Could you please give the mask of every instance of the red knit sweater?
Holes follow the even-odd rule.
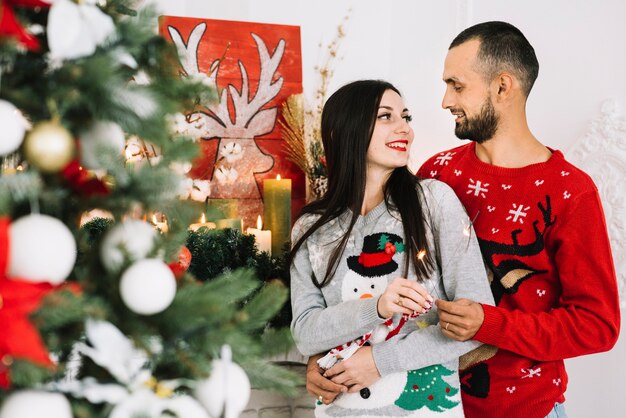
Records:
[[[491,271],[490,278],[496,306],[483,305],[485,316],[484,322],[474,339],[498,348],[491,351],[483,346],[461,371],[462,397],[467,418],[544,418],[557,402],[563,402],[568,379],[562,359],[609,350],[615,343],[619,333],[620,322],[619,303],[615,272],[603,213],[597,190],[589,176],[566,161],[561,152],[555,150],[547,162],[514,169],[498,167],[481,162],[475,155],[475,143],[470,143],[433,156],[417,172],[421,177],[436,178],[450,185],[465,206],[471,219],[475,218],[474,226],[485,261]]]

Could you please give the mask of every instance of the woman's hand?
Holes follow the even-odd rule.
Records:
[[[413,312],[424,313],[430,309],[434,300],[424,287],[418,283],[404,278],[399,277],[393,280],[387,287],[384,293],[380,296],[377,306],[379,316],[383,318],[390,318],[394,313],[407,314],[412,314]]]
[[[349,387],[349,392],[353,393],[358,391],[373,384],[381,377],[374,361],[371,346],[366,345],[358,349],[350,358],[340,361],[324,373],[324,377],[329,378],[336,384]]]

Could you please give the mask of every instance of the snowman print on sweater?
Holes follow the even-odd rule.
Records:
[[[394,234],[386,233],[377,233],[365,237],[362,252],[357,256],[351,256],[347,258],[348,271],[342,280],[342,301],[346,301],[376,297],[382,295],[388,283],[388,275],[398,270],[398,263],[392,259],[397,254],[404,253],[404,245],[400,237]],[[384,340],[390,330],[381,323],[374,332],[370,341],[374,344]]]
[[[419,391],[414,389],[427,380],[430,382],[434,378],[447,385],[440,377],[453,373],[442,366],[438,365],[415,371],[403,372],[386,375],[373,384],[357,393],[346,393],[341,395],[330,405],[318,404],[315,415],[319,417],[394,416],[404,416],[413,415],[415,410],[422,409],[420,416],[438,416],[442,410],[456,406],[458,402],[450,401],[444,405],[440,404],[437,408],[422,408],[433,401],[427,399],[428,395],[420,396]],[[400,236],[389,233],[376,233],[365,237],[361,254],[347,257],[348,271],[342,281],[342,300],[347,301],[381,296],[384,291],[390,275],[398,270],[398,264],[393,257],[404,252],[404,245]],[[385,340],[391,329],[381,323],[373,332],[369,344],[377,344]],[[457,389],[449,388],[447,395],[452,396],[457,393]]]

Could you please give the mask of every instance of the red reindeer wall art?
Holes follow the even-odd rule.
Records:
[[[239,217],[244,218],[244,224],[251,225],[262,211],[262,180],[268,178],[292,178],[294,210],[300,209],[305,197],[305,175],[286,159],[279,125],[277,120],[282,104],[288,96],[302,92],[302,76],[299,27],[291,26],[165,16],[160,19],[161,34],[176,46],[179,55],[182,75],[197,78],[214,86],[218,92],[219,102],[204,105],[203,109],[190,116],[202,141],[203,156],[195,162],[191,174],[193,178],[210,180],[210,199],[238,199]]]

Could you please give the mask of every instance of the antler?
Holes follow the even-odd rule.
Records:
[[[523,231],[519,229],[511,232],[511,239],[512,243],[500,242],[479,239],[482,253],[487,264],[495,276],[491,287],[497,304],[505,292],[512,293],[516,292],[521,283],[534,275],[545,272],[545,270],[537,270],[526,264],[522,259],[514,258],[502,258],[497,265],[494,256],[514,255],[519,256],[532,256],[540,253],[544,248],[544,236],[549,226],[553,225],[556,219],[552,217],[552,211],[550,198],[547,194],[545,207],[541,202],[536,203],[542,213],[543,223],[543,231],[538,228],[539,220],[534,220],[533,227],[535,237],[533,241],[523,244],[519,242],[518,235]]]
[[[201,23],[194,28],[191,33],[187,44],[185,44],[179,31],[174,26],[168,26],[169,33],[178,51],[180,61],[184,71],[189,76],[200,74],[197,57],[197,52],[200,41],[206,29],[206,23]]]
[[[199,23],[192,31],[186,44],[179,31],[174,26],[168,26],[169,34],[177,49],[181,65],[186,75],[190,77],[205,77],[204,82],[215,87],[218,92],[216,79],[221,60],[214,60],[210,67],[209,75],[200,72],[198,61],[198,47],[207,27],[206,23]],[[214,115],[209,116],[203,113],[197,114],[204,119],[205,132],[212,135],[219,136],[223,136],[226,132],[225,124],[230,124],[227,105],[227,92],[225,88],[221,94],[220,102],[217,106],[210,108]]]
[[[239,136],[252,138],[272,131],[278,108],[260,109],[269,102],[280,92],[284,81],[282,76],[272,83],[272,80],[281,61],[285,48],[285,41],[281,38],[271,58],[265,43],[258,35],[251,33],[256,43],[259,54],[261,68],[258,86],[254,97],[248,102],[249,86],[248,75],[243,63],[239,60],[239,66],[242,77],[242,85],[240,93],[235,86],[231,85],[221,91],[219,104],[209,107],[212,114],[199,113],[205,120],[205,130],[208,135],[220,137],[228,136]],[[209,76],[200,72],[198,64],[198,49],[199,43],[206,30],[206,23],[200,23],[192,31],[186,44],[176,28],[168,26],[169,33],[178,51],[181,65],[187,76],[202,76],[207,77],[206,82],[217,87],[216,78],[221,60],[216,60],[211,64]],[[228,91],[231,94],[235,111],[235,123],[231,121],[228,108]]]
[[[240,60],[239,65],[242,76],[242,88],[240,94],[234,86],[230,85],[229,88],[233,101],[236,116],[235,121],[235,126],[241,127],[246,126],[250,126],[252,120],[262,107],[273,99],[278,94],[282,87],[284,81],[281,75],[273,84],[272,79],[281,61],[285,47],[285,42],[282,38],[278,43],[273,55],[270,57],[268,50],[264,42],[258,35],[251,33],[256,43],[259,54],[261,66],[259,81],[256,93],[252,100],[248,103],[249,90],[247,70]]]

